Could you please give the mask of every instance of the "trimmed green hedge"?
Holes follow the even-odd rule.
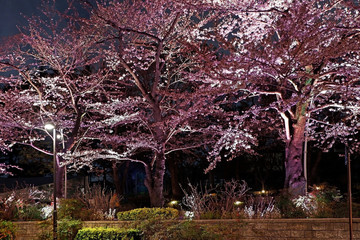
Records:
[[[120,220],[143,220],[156,218],[165,220],[166,219],[174,219],[178,218],[179,214],[179,210],[172,208],[139,208],[128,211],[120,212],[119,212],[116,217]]]
[[[132,229],[109,228],[108,228],[99,227],[97,228],[84,228],[78,231],[75,240],[128,240],[141,240],[143,234],[140,230]]]

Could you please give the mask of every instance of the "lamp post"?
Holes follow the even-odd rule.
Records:
[[[56,129],[54,125],[49,123],[45,125],[45,129],[48,130],[52,130],[53,132],[53,200],[53,225],[53,239],[56,240],[57,238],[57,216],[56,197],[57,188],[56,179],[56,167],[57,163],[56,154]]]

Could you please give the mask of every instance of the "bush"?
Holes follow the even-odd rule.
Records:
[[[58,239],[63,240],[70,240],[75,239],[76,236],[78,232],[82,227],[82,222],[79,220],[74,220],[64,219],[58,222],[58,227],[57,231],[58,235]]]
[[[59,219],[77,219],[85,221],[88,220],[101,220],[103,219],[102,214],[96,214],[93,209],[88,209],[86,205],[81,201],[77,199],[61,199],[60,201],[60,205],[58,209],[58,215]]]
[[[42,221],[39,223],[39,227],[41,230],[40,234],[38,235],[36,239],[39,240],[45,240],[52,239],[53,235],[52,220],[53,219],[48,219],[44,221]]]
[[[171,221],[161,221],[154,219],[149,219],[151,220],[140,221],[133,226],[141,230],[144,234],[144,240],[160,240],[158,239],[166,240],[182,240],[186,239],[191,240],[211,240],[222,239],[214,231],[210,231],[207,226],[202,226],[198,225],[192,221],[179,222]]]
[[[11,240],[15,239],[15,225],[14,227],[13,223],[6,221],[0,221],[0,239],[7,240]]]
[[[113,196],[112,191],[110,191],[106,189],[101,187],[101,185],[93,185],[91,188],[88,184],[85,189],[82,191],[78,192],[76,198],[83,202],[86,206],[87,209],[93,209],[93,211],[98,213],[99,212],[104,213],[106,212],[112,207],[110,203],[111,197]],[[117,196],[119,202],[122,198],[122,196]]]
[[[171,208],[137,208],[139,209],[134,209],[129,211],[119,212],[117,216],[119,220],[136,220],[157,219],[175,219],[179,216],[179,212],[177,209]]]
[[[42,206],[41,202],[47,202],[51,201],[48,198],[49,194],[45,191],[41,191],[34,187],[27,187],[23,189],[16,189],[9,192],[0,197],[0,219],[7,220],[39,220],[43,219],[41,215],[41,210]]]
[[[80,201],[76,199],[60,199],[60,204],[58,210],[58,215],[59,219],[67,218],[68,219],[81,219],[81,216],[80,216],[82,212],[85,208],[85,205]]]
[[[21,220],[27,221],[32,220],[43,220],[42,214],[41,211],[41,206],[40,204],[37,204],[33,205],[26,205],[23,207],[18,209],[17,214],[18,219]]]
[[[232,180],[230,181],[226,181],[222,184],[210,189],[207,186],[203,187],[195,185],[194,187],[190,182],[188,185],[188,190],[183,189],[184,195],[185,195],[182,202],[185,207],[190,211],[191,211],[196,219],[231,218],[239,218],[239,207],[235,203],[243,199],[246,193],[249,189],[245,181],[240,181]]]
[[[281,194],[276,198],[275,203],[276,206],[279,210],[282,218],[306,218],[307,216],[305,212],[300,208],[296,207],[295,203],[292,201],[291,197],[287,194]]]
[[[280,218],[281,216],[280,211],[276,206],[275,202],[275,198],[271,196],[261,196],[247,195],[245,199],[245,205],[243,211],[244,217],[251,218]]]
[[[142,233],[140,230],[132,229],[107,228],[100,228],[84,228],[80,230],[77,234],[75,239],[78,240],[100,240],[104,239],[111,240],[141,240],[142,238]]]
[[[63,220],[58,221],[57,230],[57,236],[59,240],[70,240],[74,239],[77,233],[82,227],[82,222],[79,220],[65,219],[61,219]],[[52,239],[53,235],[53,223],[51,219],[47,220],[40,223],[40,226],[41,232],[37,238],[39,240],[45,240]]]

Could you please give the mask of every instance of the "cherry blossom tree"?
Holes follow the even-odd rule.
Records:
[[[61,135],[61,140],[57,140],[57,152],[61,153],[75,150],[81,141],[93,127],[91,123],[92,112],[87,103],[96,98],[100,84],[105,79],[107,74],[101,67],[98,45],[87,31],[88,29],[83,23],[70,4],[68,10],[72,18],[67,17],[66,12],[58,12],[52,5],[44,5],[43,12],[44,16],[36,16],[29,18],[28,25],[23,28],[15,40],[11,39],[2,45],[0,63],[2,91],[0,93],[0,133],[2,149],[10,149],[15,144],[21,144],[28,145],[48,155],[54,154],[49,143],[49,148],[42,148],[43,144],[38,144],[52,137],[52,133],[45,130],[44,125],[49,122],[56,126],[57,135]],[[58,186],[57,193],[59,197],[63,196],[63,187],[64,167],[61,155],[57,155],[57,177]]]
[[[320,139],[330,139],[323,134],[336,136],[349,134],[360,127],[349,119],[341,122],[347,115],[354,120],[358,119],[359,109],[359,12],[355,5],[346,1],[322,1],[310,0],[308,1],[270,1],[257,5],[257,11],[249,12],[245,15],[236,8],[229,9],[229,14],[216,24],[212,35],[215,40],[221,44],[220,48],[225,54],[217,63],[210,75],[219,81],[219,85],[228,83],[231,88],[241,90],[257,99],[259,103],[249,110],[253,113],[273,115],[277,113],[277,119],[282,119],[282,137],[285,143],[285,165],[286,173],[284,186],[292,195],[305,194],[305,182],[302,165],[303,147],[307,124],[312,129],[311,136]],[[346,128],[338,126],[347,121]],[[331,133],[329,128],[324,126],[332,126]]]
[[[70,160],[79,159],[74,163],[76,168],[89,164],[95,159],[107,159],[136,162],[143,165],[146,174],[145,185],[148,190],[152,207],[164,205],[163,184],[167,155],[175,151],[182,151],[200,147],[209,147],[227,137],[237,139],[236,149],[250,151],[250,144],[256,143],[253,137],[241,124],[241,120],[233,118],[233,113],[224,111],[219,105],[225,100],[217,99],[223,92],[212,86],[213,81],[207,82],[207,77],[202,77],[193,72],[201,66],[214,55],[206,46],[198,33],[207,22],[216,16],[210,14],[206,15],[197,9],[180,1],[122,1],[105,4],[99,1],[96,6],[89,5],[92,10],[89,22],[99,43],[104,43],[104,57],[106,67],[111,74],[104,84],[103,100],[106,104],[93,103],[92,108],[96,109],[102,120],[95,123],[98,130],[92,137],[102,142],[95,151],[90,144],[87,150],[75,152],[64,157]],[[193,48],[200,49],[208,57],[204,59],[192,56],[198,52]],[[237,131],[228,131],[229,128]]]
[[[87,2],[90,12],[84,19],[70,4],[67,14],[44,8],[44,15],[48,17],[46,21],[39,17],[29,18],[29,24],[19,36],[21,45],[14,44],[12,48],[6,47],[1,58],[2,84],[7,87],[1,94],[1,134],[4,146],[9,147],[15,142],[29,145],[48,154],[48,149],[41,149],[36,143],[52,136],[43,127],[46,122],[54,123],[57,129],[61,129],[64,137],[58,150],[58,164],[67,165],[71,164],[74,168],[91,165],[94,160],[103,159],[114,161],[128,161],[143,164],[146,175],[145,184],[148,190],[152,207],[164,205],[163,186],[166,156],[175,151],[181,151],[199,147],[211,148],[213,146],[232,152],[238,150],[251,151],[249,144],[255,144],[255,140],[242,124],[241,118],[234,116],[233,112],[224,110],[220,105],[226,103],[227,98],[220,98],[224,94],[223,89],[215,88],[213,80],[204,75],[199,75],[198,69],[216,57],[199,33],[217,15],[199,11],[199,6],[194,6],[178,1],[141,1],[97,2],[95,6]],[[211,152],[218,159],[221,150]],[[235,139],[235,144],[228,144],[229,139]],[[198,49],[203,53],[196,56]]]

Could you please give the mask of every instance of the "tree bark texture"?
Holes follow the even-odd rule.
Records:
[[[162,207],[164,204],[163,187],[165,186],[163,185],[165,170],[165,156],[163,150],[162,152],[158,152],[153,156],[157,159],[155,159],[154,166],[148,165],[145,168],[146,175],[144,183],[148,190],[150,199],[150,203],[152,207]]]
[[[303,175],[303,165],[302,160],[303,152],[304,134],[306,122],[306,116],[299,116],[296,122],[292,124],[293,133],[291,134],[291,138],[286,142],[285,157],[285,179],[284,188],[287,189],[288,193],[292,196],[304,195],[306,191],[306,183],[305,179]]]
[[[115,190],[118,195],[121,195],[122,193],[121,182],[119,178],[119,172],[118,163],[115,161],[113,161],[112,164],[112,171],[113,179],[115,187]]]

